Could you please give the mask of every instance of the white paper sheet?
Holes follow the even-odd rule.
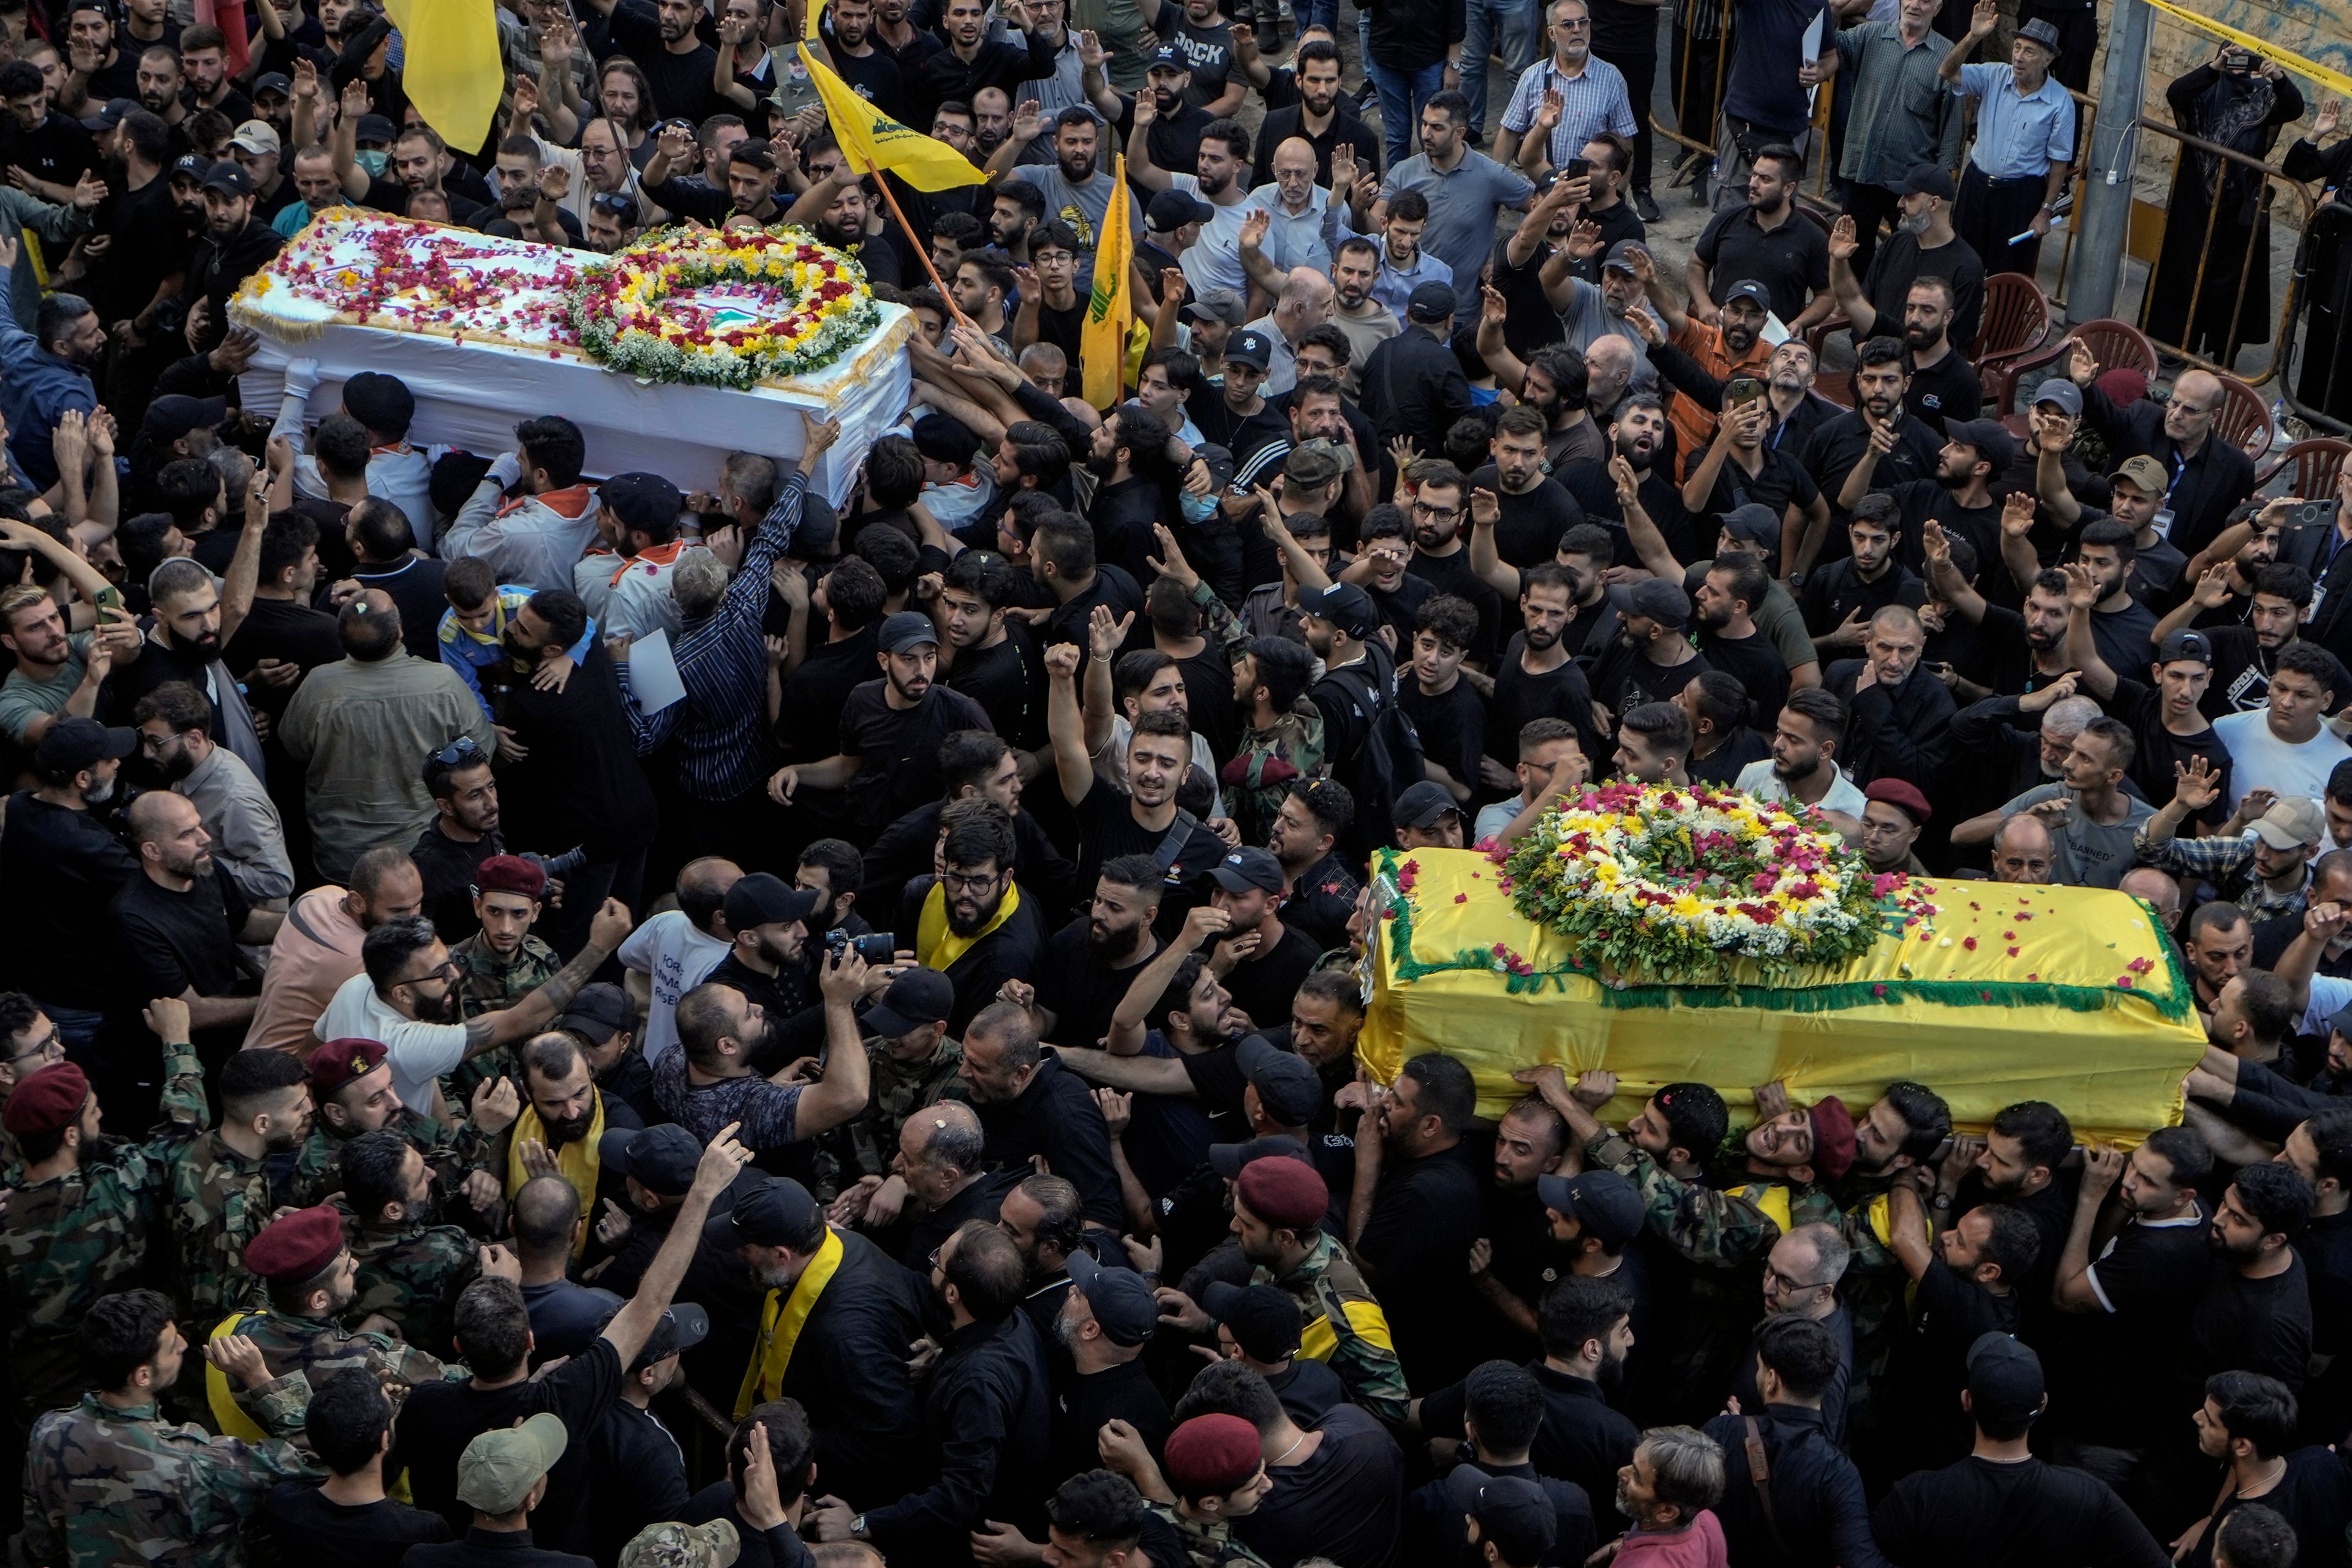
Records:
[[[1821,58],[1825,39],[1828,11],[1816,13],[1804,36],[1801,59],[1810,62]],[[1808,89],[1808,114],[1813,110],[1818,94],[1818,86]]]
[[[686,693],[666,629],[657,629],[631,643],[627,654],[631,691],[641,711],[650,716],[683,700]]]

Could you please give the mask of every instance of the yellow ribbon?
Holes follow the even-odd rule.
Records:
[[[2352,96],[2352,78],[2261,38],[2189,10],[2168,0],[2147,0],[2156,9],[2200,30],[2230,42],[2296,74],[2306,77],[2336,94]]]
[[[1005,923],[1021,908],[1018,885],[1009,882],[996,914],[980,930],[968,938],[955,934],[948,924],[945,882],[935,883],[924,901],[919,919],[916,952],[921,965],[944,972],[974,945]]]
[[[600,1173],[599,1143],[605,1128],[604,1106],[600,1093],[597,1097],[592,1123],[584,1139],[553,1149],[559,1172],[578,1193],[583,1216],[593,1215]],[[547,1142],[543,1124],[534,1107],[526,1105],[512,1130],[507,1174],[506,1195],[511,1200],[530,1177],[519,1151],[526,1141]],[[575,1258],[583,1255],[590,1226],[583,1225],[573,1249]]]
[[[765,1398],[778,1397],[798,1338],[816,1302],[842,1262],[845,1249],[839,1235],[828,1227],[820,1247],[794,1284],[787,1300],[783,1291],[770,1290],[763,1310],[761,1331],[736,1401],[734,1417],[740,1420]]]
[[[206,1363],[205,1380],[208,1405],[223,1435],[252,1442],[263,1441],[269,1436],[236,1405],[227,1376],[218,1367]],[[219,1342],[238,1332],[242,1325],[256,1314],[237,1313],[224,1319],[207,1338],[210,1342]]]

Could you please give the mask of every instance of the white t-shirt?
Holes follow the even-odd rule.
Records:
[[[702,981],[730,952],[730,944],[698,929],[681,910],[670,910],[655,916],[644,923],[624,942],[617,955],[626,968],[649,975],[651,994],[642,1043],[645,1058],[650,1066],[679,1041],[673,1011],[681,997]]]
[[[1774,772],[1772,761],[1768,757],[1747,765],[1737,777],[1734,787],[1765,801],[1795,804],[1796,798]],[[1821,810],[1842,813],[1859,818],[1868,802],[1861,790],[1833,763],[1834,780],[1822,799],[1816,804]]]
[[[2336,765],[2352,756],[2352,746],[2322,726],[2312,739],[2297,746],[2283,741],[2269,729],[2267,709],[2229,714],[2211,726],[2231,757],[2228,805],[2233,810],[2245,794],[2255,788],[2267,788],[2280,797],[2325,798],[2326,782]]]
[[[396,1092],[405,1106],[423,1114],[432,1113],[436,1079],[466,1060],[467,1026],[425,1023],[401,1016],[377,995],[368,976],[363,973],[352,976],[340,986],[312,1030],[321,1042],[344,1037],[373,1039],[384,1043]]]

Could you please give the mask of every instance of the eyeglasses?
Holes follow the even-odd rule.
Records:
[[[982,874],[966,874],[950,869],[942,873],[942,881],[951,888],[965,891],[980,890],[993,885],[1000,879],[1002,874],[996,871]]]
[[[1462,515],[1462,508],[1440,508],[1417,500],[1413,504],[1414,515],[1435,520],[1455,519]]]
[[[8,1065],[13,1068],[37,1059],[45,1064],[63,1060],[65,1050],[60,1031],[53,1025],[48,1034],[25,1050],[12,1055],[8,1058]]]
[[[1783,1294],[1809,1289],[1826,1288],[1833,1281],[1807,1282],[1796,1280],[1768,1265],[1766,1271],[1768,1280],[1777,1286]]]
[[[1590,17],[1581,19],[1565,19],[1552,23],[1554,29],[1569,32],[1589,31],[1591,26]]]
[[[446,767],[458,766],[463,760],[484,755],[481,750],[468,736],[460,736],[445,747],[428,755],[427,762]]]
[[[446,982],[454,982],[461,972],[461,965],[453,958],[446,961],[441,964],[415,976],[408,977],[398,984],[421,984],[437,979]]]

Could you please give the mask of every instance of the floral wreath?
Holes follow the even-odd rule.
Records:
[[[861,266],[797,228],[711,230],[672,226],[652,231],[614,256],[611,265],[586,277],[571,294],[571,314],[583,351],[608,368],[646,379],[748,389],[765,379],[811,374],[831,364],[873,332],[880,315]],[[717,289],[712,295],[687,297],[700,289]]]
[[[1728,983],[1734,963],[1746,959],[1775,984],[1809,966],[1843,964],[1867,951],[1880,939],[1884,914],[1917,918],[1931,910],[1908,895],[1906,877],[1876,873],[1809,808],[1766,802],[1742,792],[1700,786],[1672,788],[1622,783],[1586,789],[1544,814],[1527,836],[1496,856],[1520,914],[1569,940],[1575,959],[1623,977],[1669,984]]]

